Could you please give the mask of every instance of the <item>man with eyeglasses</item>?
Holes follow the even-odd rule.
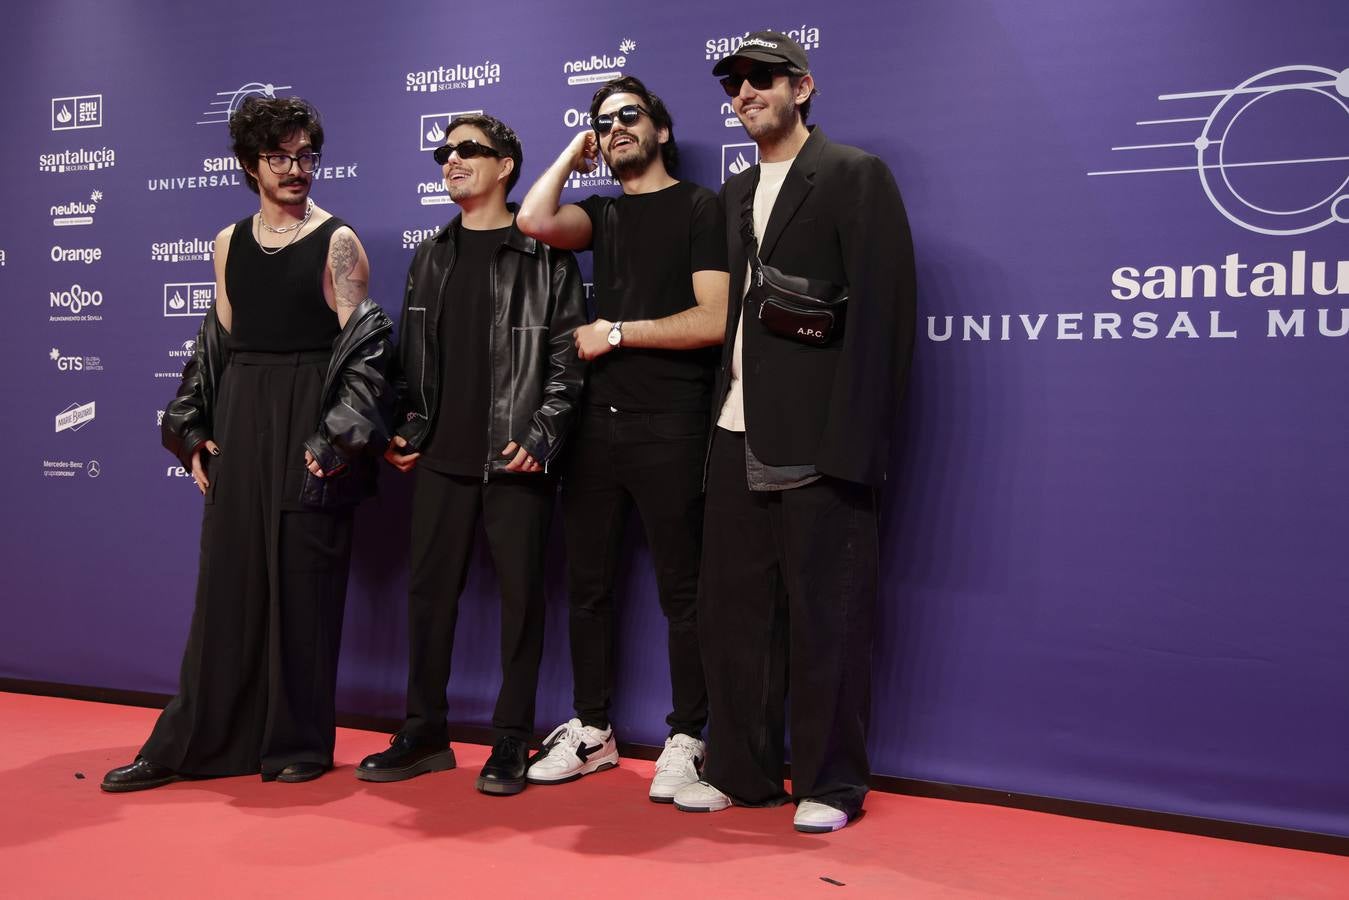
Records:
[[[890,433],[912,355],[916,292],[911,241],[903,204],[891,173],[880,158],[829,140],[818,127],[806,125],[815,85],[804,49],[786,35],[765,30],[749,36],[714,67],[738,117],[759,150],[760,163],[728,180],[723,189],[732,279],[725,342],[714,400],[717,423],[710,446],[699,618],[710,696],[709,761],[700,783],[682,789],[674,800],[679,809],[696,812],[797,802],[793,826],[804,833],[841,829],[861,812],[869,775],[866,742],[870,702],[872,636],[878,583],[877,496],[890,461]],[[784,728],[790,724],[793,794],[783,790]]]
[[[451,198],[461,214],[419,245],[410,266],[401,323],[397,427],[385,458],[402,472],[416,471],[412,510],[408,620],[410,643],[406,722],[387,750],[367,757],[357,768],[357,777],[369,781],[397,781],[456,766],[448,739],[446,694],[460,595],[466,583],[478,522],[482,522],[501,592],[501,684],[493,716],[494,747],[475,784],[483,793],[507,795],[523,791],[544,633],[546,548],[557,484],[551,468],[567,436],[585,376],[570,334],[585,321],[583,286],[573,255],[521,233],[506,199],[519,177],[523,151],[516,133],[493,115],[465,114],[450,122],[446,142],[433,153]]]
[[[563,477],[562,497],[569,570],[570,638],[576,716],[550,733],[541,756],[528,770],[531,783],[556,784],[618,765],[618,751],[610,717],[616,673],[614,588],[622,567],[620,555],[629,511],[635,507],[644,527],[654,565],[661,607],[667,621],[673,710],[666,720],[670,730],[649,791],[650,800],[669,803],[679,788],[695,781],[704,754],[702,732],[706,719],[706,691],[697,636],[696,603],[702,516],[701,480],[713,372],[723,331],[728,280],[723,219],[714,193],[672,175],[678,157],[671,118],[663,103],[636,78],[624,77],[605,84],[595,93],[590,108],[592,130],[579,133],[527,194],[519,216],[521,229],[559,247],[593,250],[596,320],[575,331],[579,355],[591,361],[589,388]],[[620,196],[592,196],[577,204],[560,204],[561,190],[572,172],[589,172],[601,155],[623,187]]]
[[[386,375],[392,355],[391,321],[367,295],[370,266],[354,230],[309,199],[325,135],[316,110],[301,99],[251,97],[229,119],[233,150],[260,205],[259,211],[222,230],[215,239],[216,302],[206,315],[176,396],[162,416],[162,442],[183,462],[204,496],[197,592],[177,694],[168,704],[135,762],[108,772],[100,787],[109,792],[138,791],[189,778],[260,774],[264,781],[303,782],[319,777],[332,766],[335,734],[335,691],[355,504],[373,492],[375,462],[387,443],[393,394]]]

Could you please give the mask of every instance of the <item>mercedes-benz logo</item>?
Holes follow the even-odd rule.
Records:
[[[94,460],[90,460],[86,468],[86,472],[90,478],[96,478],[100,476],[101,472],[101,463],[95,459]]]

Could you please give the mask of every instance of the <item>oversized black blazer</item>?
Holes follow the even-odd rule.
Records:
[[[743,360],[747,437],[754,454],[767,465],[813,465],[825,475],[879,487],[886,479],[893,419],[903,393],[913,349],[916,313],[916,291],[912,244],[906,213],[895,181],[884,161],[859,149],[829,141],[818,127],[814,127],[789,171],[760,240],[760,259],[784,272],[849,286],[849,300],[844,337],[822,348],[773,335],[759,323],[757,309],[746,309]],[[729,368],[741,312],[748,253],[741,238],[741,212],[757,180],[754,168],[728,179],[720,194],[727,220],[730,285],[726,337],[716,386],[714,410],[719,410],[729,387]]]

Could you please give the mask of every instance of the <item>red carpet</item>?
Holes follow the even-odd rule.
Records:
[[[513,799],[485,797],[472,788],[487,748],[456,744],[460,769],[398,784],[368,785],[353,778],[351,764],[387,743],[385,734],[339,730],[337,770],[307,785],[263,784],[255,777],[184,783],[137,794],[107,795],[97,789],[103,771],[130,760],[154,720],[150,710],[0,693],[0,804],[0,896],[7,898],[228,898],[251,897],[320,898],[600,898],[1105,897],[1349,898],[1349,859],[975,805],[873,793],[863,820],[834,835],[802,836],[791,830],[792,807],[692,815],[646,801],[650,762],[624,760],[621,769],[553,788],[531,787]]]

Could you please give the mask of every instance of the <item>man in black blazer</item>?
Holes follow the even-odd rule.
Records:
[[[866,745],[870,700],[872,634],[878,581],[877,499],[891,456],[890,433],[912,355],[916,294],[910,233],[898,189],[887,166],[873,154],[829,141],[819,128],[805,125],[815,85],[804,49],[785,34],[756,32],[714,67],[744,127],[760,148],[760,164],[730,179],[723,189],[731,278],[726,337],[714,399],[715,428],[709,455],[698,619],[711,705],[708,754],[703,780],[676,793],[675,804],[688,812],[796,802],[795,829],[806,832],[837,831],[860,813],[869,775]],[[790,678],[793,794],[783,791],[785,706]]]

